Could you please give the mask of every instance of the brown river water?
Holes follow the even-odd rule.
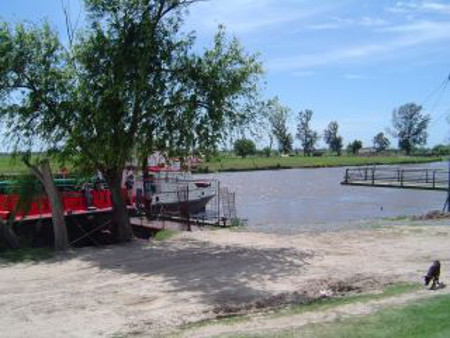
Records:
[[[356,226],[370,226],[371,220],[421,214],[434,210],[442,210],[446,197],[446,193],[431,191],[346,186],[340,185],[345,173],[345,168],[326,168],[324,169],[299,169],[268,171],[260,171],[229,173],[222,173],[200,176],[206,178],[216,178],[220,180],[222,186],[226,186],[232,191],[236,191],[236,204],[239,217],[247,220],[248,229],[258,231],[284,233],[293,233],[305,231],[313,231],[336,230]],[[402,166],[400,168],[446,168],[446,163],[433,163],[424,165]]]

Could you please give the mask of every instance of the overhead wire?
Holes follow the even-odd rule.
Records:
[[[423,106],[429,101],[430,101],[433,96],[437,95],[436,99],[429,110],[429,114],[433,115],[436,110],[441,102],[446,90],[449,85],[450,81],[450,74],[438,87],[438,88],[432,91],[423,102],[422,105]],[[450,112],[450,108],[449,108],[435,118],[433,118],[429,126],[433,126],[440,121]]]

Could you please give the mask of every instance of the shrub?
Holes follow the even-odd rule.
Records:
[[[250,155],[254,155],[256,152],[256,148],[255,144],[252,140],[246,139],[241,139],[234,142],[234,150],[237,156],[240,156],[244,158]]]

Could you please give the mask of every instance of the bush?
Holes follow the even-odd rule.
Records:
[[[358,140],[354,140],[352,143],[348,144],[347,148],[347,152],[352,154],[354,155],[358,154],[359,151],[362,147],[362,142]]]
[[[450,146],[446,145],[439,144],[432,148],[431,153],[432,155],[437,156],[446,156],[450,155]]]
[[[267,147],[263,148],[261,152],[263,156],[269,158],[271,155],[271,151],[270,147]]]
[[[252,140],[246,139],[241,139],[234,142],[234,150],[237,156],[240,156],[244,158],[250,155],[254,155],[256,152],[256,148],[255,144]]]

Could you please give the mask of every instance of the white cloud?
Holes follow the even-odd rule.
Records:
[[[394,6],[388,7],[387,10],[394,13],[398,13],[402,14],[414,12],[419,13],[430,13],[441,14],[445,15],[450,14],[450,4],[437,1],[431,1],[425,0],[419,1],[416,0],[412,1],[400,1],[396,2]]]
[[[383,36],[383,41],[351,46],[347,46],[343,48],[308,54],[290,57],[274,59],[268,65],[268,69],[274,71],[298,70],[339,63],[363,59],[368,60],[373,58],[382,56],[395,57],[396,53],[403,49],[439,41],[450,40],[450,22],[437,22],[425,21],[411,24],[400,25],[388,27],[379,30],[380,33],[388,34],[388,37]]]
[[[284,25],[315,16],[323,12],[328,10],[331,6],[312,4],[306,1],[254,0],[213,0],[215,1],[201,2],[191,7],[188,24],[198,30],[206,31],[210,32],[216,29],[218,24],[224,24],[230,31],[240,34],[244,33],[261,32],[261,30],[276,26]]]
[[[364,76],[360,74],[355,74],[351,73],[349,74],[345,74],[344,77],[345,79],[350,80],[361,80],[365,78]]]
[[[387,25],[389,23],[385,20],[380,18],[376,18],[367,16],[362,16],[364,17],[353,19],[354,18],[334,17],[330,18],[329,22],[317,23],[306,25],[305,29],[314,30],[330,30],[347,28],[362,27],[378,27]]]

